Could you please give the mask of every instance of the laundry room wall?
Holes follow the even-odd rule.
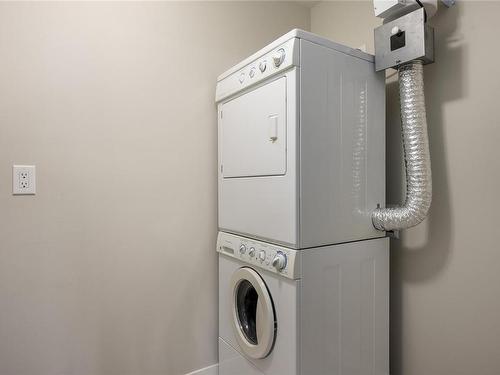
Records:
[[[114,375],[182,374],[217,362],[217,259],[215,251],[216,229],[216,110],[214,102],[216,76],[293,27],[309,29],[309,8],[285,2],[114,2],[0,3],[0,375]],[[11,168],[14,163],[37,165],[37,196],[11,196]]]
[[[421,226],[402,232],[402,240],[391,240],[391,375],[421,375],[470,374],[495,375],[500,373],[500,323],[499,273],[500,253],[497,239],[500,183],[500,132],[497,101],[500,82],[497,72],[500,55],[498,48],[500,2],[460,1],[451,9],[440,7],[437,15],[429,21],[435,28],[435,63],[425,67],[425,88],[432,162],[434,198],[429,218]],[[365,45],[373,53],[373,28],[381,22],[373,16],[372,1],[335,1],[318,3],[311,10],[311,31],[354,47]],[[404,174],[402,159],[397,78],[393,71],[388,73],[387,88],[387,164],[388,202],[394,204],[404,200]]]

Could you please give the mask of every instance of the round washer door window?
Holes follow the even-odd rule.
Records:
[[[235,335],[242,351],[251,358],[259,359],[268,356],[272,350],[275,339],[276,331],[276,321],[272,299],[263,280],[255,270],[247,267],[244,267],[237,270],[233,275],[231,281],[233,327]]]

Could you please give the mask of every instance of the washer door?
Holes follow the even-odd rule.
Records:
[[[244,267],[237,270],[233,275],[231,280],[230,291],[232,296],[233,324],[234,332],[240,347],[245,354],[252,358],[257,359],[264,358],[269,355],[272,350],[274,344],[276,333],[276,319],[272,299],[266,286],[263,280],[257,272],[248,267]]]

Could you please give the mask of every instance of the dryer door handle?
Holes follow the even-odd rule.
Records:
[[[278,137],[278,115],[270,115],[268,118],[268,130],[269,140],[273,143],[277,141]]]

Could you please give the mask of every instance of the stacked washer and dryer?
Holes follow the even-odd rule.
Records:
[[[293,30],[218,77],[216,93],[218,108],[218,161],[219,232],[217,246],[219,257],[219,375],[318,375],[389,374],[389,244],[384,232],[374,229],[371,218],[374,208],[385,207],[385,72],[375,73],[373,56],[300,30]]]

